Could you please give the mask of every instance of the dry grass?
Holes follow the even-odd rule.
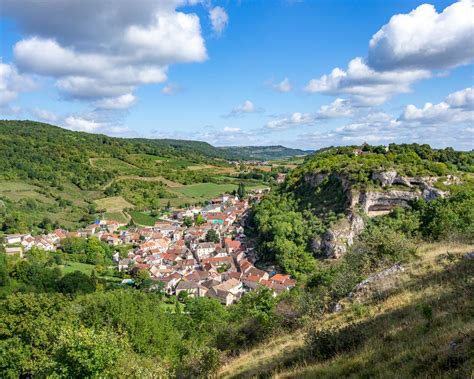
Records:
[[[327,315],[315,325],[319,330],[336,326],[341,327],[355,323],[368,337],[353,350],[342,353],[330,359],[316,361],[305,352],[302,332],[277,338],[270,342],[242,355],[224,366],[220,373],[222,377],[326,378],[357,377],[397,378],[420,377],[472,377],[474,360],[474,304],[472,300],[474,285],[474,263],[462,258],[463,253],[474,250],[472,245],[452,244],[427,244],[420,248],[418,260],[406,265],[404,272],[395,274],[392,288],[381,293],[355,301],[344,300],[342,312]]]
[[[134,205],[125,200],[123,197],[119,196],[115,196],[113,197],[109,197],[101,199],[95,200],[96,205],[97,204],[98,209],[104,209],[108,212],[122,212],[124,209],[128,208],[132,208],[135,206]]]

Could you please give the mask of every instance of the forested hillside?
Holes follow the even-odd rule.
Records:
[[[388,151],[379,147],[351,147],[320,152],[289,173],[285,182],[254,207],[247,233],[253,235],[262,265],[275,264],[298,280],[296,287],[275,297],[270,289],[263,287],[246,294],[237,303],[227,307],[210,298],[168,297],[159,287],[152,289],[150,278],[136,274],[134,287],[125,289],[119,284],[124,274],[110,268],[112,248],[93,237],[86,239],[68,238],[57,252],[47,252],[34,248],[23,259],[0,252],[0,373],[6,378],[29,377],[110,377],[171,378],[244,377],[280,375],[287,377],[316,376],[339,377],[363,373],[369,377],[383,377],[388,372],[400,372],[403,377],[467,377],[472,369],[472,285],[472,243],[474,239],[474,196],[472,174],[472,154],[412,145],[391,145]],[[363,227],[337,260],[322,253],[320,238],[350,216],[361,216]],[[370,215],[361,208],[361,202],[347,201],[355,194],[397,194],[396,200],[382,214]],[[124,196],[136,202],[143,200],[148,185],[124,178],[109,187],[115,196]],[[152,187],[157,196],[173,187],[162,185]],[[26,214],[36,203],[29,202],[21,203]],[[426,175],[422,181],[406,175]],[[4,200],[4,211],[12,201]],[[84,261],[89,264],[87,271],[80,263]],[[121,163],[121,170],[131,169]]]
[[[0,232],[11,233],[33,231],[44,228],[44,224],[69,228],[75,228],[86,225],[100,213],[108,213],[108,217],[125,220],[129,217],[123,213],[125,209],[155,213],[166,205],[179,206],[203,202],[223,192],[235,190],[240,182],[244,182],[249,189],[266,185],[261,179],[238,179],[237,167],[227,163],[228,159],[240,159],[245,157],[216,148],[204,142],[193,141],[114,138],[102,135],[70,131],[47,124],[29,121],[0,121]],[[268,173],[265,180],[277,174]]]
[[[355,239],[360,233],[360,239],[372,240],[376,234],[388,244],[392,236],[395,246],[398,240],[423,238],[434,240],[456,236],[472,241],[474,237],[474,194],[473,190],[474,154],[470,152],[457,152],[451,149],[435,150],[426,145],[406,145],[374,146],[331,148],[322,150],[309,158],[290,173],[282,186],[264,199],[255,209],[254,216],[255,230],[260,243],[260,250],[263,261],[275,263],[294,276],[305,277],[314,271],[318,257],[324,257],[324,248],[331,244],[335,245],[344,239]],[[378,211],[385,216],[372,218]],[[353,228],[362,229],[365,223],[365,232]],[[325,240],[328,234],[332,240]],[[391,178],[393,183],[385,182]]]
[[[249,159],[262,160],[266,160],[279,159],[293,157],[304,156],[313,152],[299,149],[293,149],[282,146],[229,146],[227,147],[221,147],[219,148],[227,153],[239,156],[248,157]]]
[[[225,307],[212,298],[168,298],[160,288],[151,289],[150,278],[136,274],[134,288],[125,289],[119,284],[123,275],[108,268],[113,249],[95,238],[66,240],[61,250],[50,252],[32,249],[23,260],[0,253],[0,371],[3,377],[137,377],[143,378],[170,377],[244,377],[280,375],[285,377],[314,376],[340,377],[362,373],[369,377],[386,377],[388,372],[407,377],[468,377],[472,369],[472,280],[472,243],[474,239],[474,195],[471,176],[472,156],[468,153],[432,151],[434,158],[421,158],[414,146],[390,146],[396,153],[376,152],[369,146],[370,154],[353,155],[353,147],[341,154],[338,149],[318,154],[290,173],[285,183],[253,207],[254,217],[247,234],[255,236],[261,264],[275,264],[298,279],[296,287],[275,297],[271,290],[263,287],[244,296],[238,303]],[[410,169],[404,162],[407,156],[415,162],[412,174],[441,175],[436,181],[445,191],[443,196],[427,200],[420,197],[379,216],[364,217],[364,228],[339,259],[328,259],[315,244],[317,238],[347,216],[347,189],[374,189],[382,193],[395,191],[392,185],[383,187],[370,171]],[[318,182],[313,180],[319,169],[320,159],[333,162],[332,178],[325,176]],[[94,263],[96,269],[86,271],[78,262],[70,269],[66,261]],[[350,173],[349,188],[339,179]],[[135,195],[146,188],[133,188]],[[127,183],[124,187],[116,191],[130,190]]]
[[[428,145],[402,145],[331,148],[319,151],[290,173],[283,185],[254,207],[253,225],[262,265],[276,265],[297,278],[302,286],[299,296],[293,291],[290,302],[280,302],[276,308],[284,312],[287,328],[278,328],[264,341],[238,357],[230,359],[220,372],[222,377],[244,378],[259,377],[293,378],[338,377],[470,377],[474,364],[472,352],[474,347],[472,317],[473,303],[468,294],[472,292],[474,225],[474,208],[473,153],[431,149]],[[295,309],[305,309],[300,315]]]

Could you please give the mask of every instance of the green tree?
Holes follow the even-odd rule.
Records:
[[[187,227],[191,227],[193,225],[193,221],[191,217],[186,216],[183,221],[183,224]]]
[[[6,254],[4,252],[0,252],[0,286],[6,286],[10,283],[9,270],[8,263]]]
[[[217,231],[213,229],[209,229],[207,233],[206,232],[206,237],[205,237],[207,242],[219,243],[220,241],[220,237]]]
[[[240,199],[243,199],[246,195],[246,190],[245,186],[243,182],[240,182],[237,189],[237,194]]]
[[[200,213],[196,215],[195,220],[195,224],[198,226],[204,224],[206,222],[203,216]]]
[[[104,328],[98,331],[81,326],[77,329],[69,326],[63,328],[59,337],[56,356],[57,365],[57,369],[64,377],[91,378],[98,378],[111,376],[115,376],[115,365],[119,357],[121,352],[124,348],[125,342],[112,332]]]
[[[149,271],[145,269],[141,270],[138,270],[134,277],[135,284],[138,288],[142,289],[146,289],[150,288],[151,284],[152,284]]]
[[[88,293],[94,292],[96,289],[96,284],[94,279],[83,273],[79,271],[74,272],[64,275],[60,280],[58,284],[59,290],[63,293],[67,294]]]

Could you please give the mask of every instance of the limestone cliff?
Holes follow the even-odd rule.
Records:
[[[318,248],[329,258],[337,258],[343,255],[353,243],[355,238],[361,233],[364,227],[363,216],[373,217],[385,214],[397,207],[407,207],[412,200],[422,198],[428,201],[447,194],[432,185],[440,178],[434,177],[410,177],[398,175],[396,171],[373,171],[372,176],[373,186],[356,186],[344,175],[336,173],[322,173],[306,174],[304,178],[305,184],[315,187],[319,186],[330,174],[340,181],[346,198],[345,208],[346,217],[338,221],[322,236],[320,240],[313,243],[313,248]],[[443,184],[457,182],[457,178],[451,177]]]

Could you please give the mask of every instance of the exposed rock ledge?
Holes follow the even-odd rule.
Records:
[[[404,268],[398,263],[388,268],[369,277],[361,282],[355,286],[348,296],[351,299],[356,298],[365,297],[375,292],[383,292],[393,287],[394,283],[393,279],[393,275],[399,272],[403,272]]]
[[[332,174],[336,178],[340,181],[346,197],[346,218],[338,222],[322,236],[320,241],[314,241],[313,248],[322,250],[328,258],[338,258],[346,253],[348,247],[352,245],[355,239],[362,231],[364,227],[364,221],[360,214],[364,214],[371,217],[388,213],[396,207],[407,207],[410,202],[421,197],[428,201],[440,197],[444,197],[447,193],[434,187],[433,183],[437,181],[438,177],[413,177],[399,176],[396,171],[381,171],[372,173],[372,180],[381,184],[380,190],[354,189],[349,181],[345,176],[338,174]],[[326,173],[315,173],[305,175],[304,181],[311,186],[315,187],[321,184],[325,178],[331,174]],[[458,178],[451,176],[447,179],[450,184],[459,182]],[[406,190],[392,187],[394,184],[408,188]]]

